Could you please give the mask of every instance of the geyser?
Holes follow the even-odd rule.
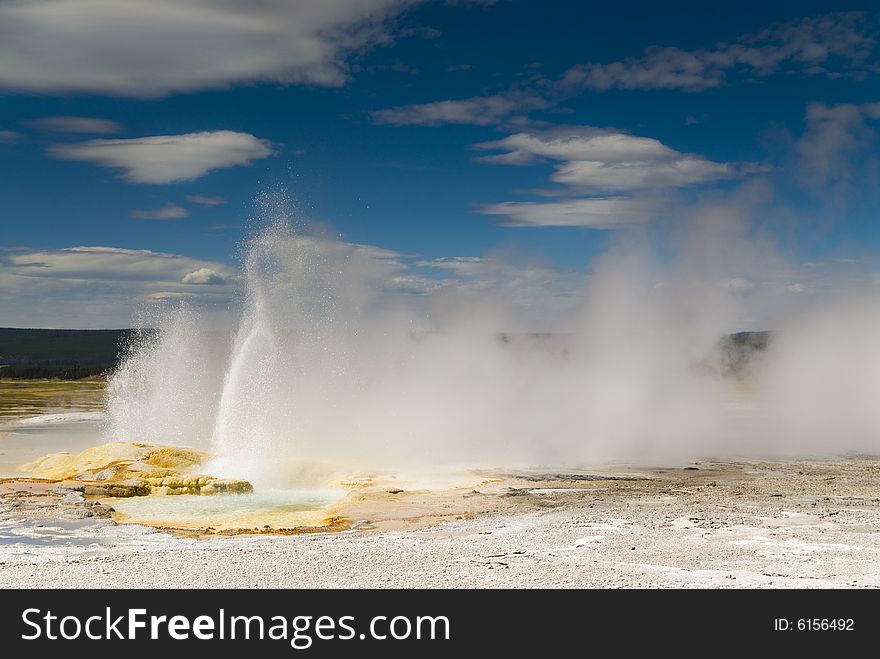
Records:
[[[866,332],[856,332],[842,362],[830,357],[838,321],[821,320],[830,312],[807,309],[797,323],[785,321],[765,352],[754,354],[754,363],[733,375],[725,365],[721,339],[747,314],[744,287],[729,285],[728,260],[708,259],[706,241],[664,262],[640,241],[622,241],[595,264],[564,312],[538,317],[523,298],[521,286],[536,286],[528,277],[511,281],[509,264],[484,259],[479,283],[438,281],[417,291],[399,285],[405,274],[398,254],[293,231],[282,216],[247,242],[241,278],[241,304],[224,313],[184,303],[143,322],[156,329],[145,333],[109,381],[107,440],[182,444],[206,449],[219,456],[212,473],[249,479],[257,485],[322,485],[328,469],[592,464],[616,460],[652,462],[718,455],[814,453],[877,449],[880,419],[867,388],[877,381],[877,349]],[[864,315],[865,297],[839,311],[874,327],[877,314]],[[849,371],[866,374],[849,387],[824,396],[829,376],[851,383]],[[712,242],[734,250],[727,234]]]

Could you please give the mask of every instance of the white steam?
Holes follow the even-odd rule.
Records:
[[[109,383],[107,439],[202,446],[219,455],[217,469],[261,483],[283,480],[295,465],[322,462],[336,465],[393,468],[446,466],[579,465],[621,460],[643,463],[692,459],[707,455],[763,455],[876,451],[880,444],[880,412],[873,399],[880,386],[880,308],[871,297],[784,314],[770,293],[755,291],[747,276],[778,257],[740,236],[731,223],[719,220],[683,240],[675,258],[661,259],[641,241],[624,241],[610,250],[587,276],[566,312],[550,318],[526,314],[518,286],[438,287],[418,295],[388,289],[400,266],[377,249],[297,234],[279,222],[250,241],[243,268],[244,294],[241,308],[223,315],[183,305],[149,323],[159,331],[136,346]],[[725,365],[720,340],[757,309],[775,309],[777,329],[768,348],[734,376]],[[504,278],[506,263],[484,264]]]
[[[880,299],[877,295],[864,294],[856,297],[848,295],[825,306],[792,317],[780,330],[779,340],[772,342],[766,360],[760,363],[756,378],[766,425],[765,430],[768,441],[775,442],[779,449],[791,455],[836,454],[851,452],[876,453],[880,447]]]

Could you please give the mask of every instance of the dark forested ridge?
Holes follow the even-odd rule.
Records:
[[[746,373],[753,358],[756,354],[766,350],[773,336],[773,332],[767,331],[744,331],[726,335],[720,342],[723,372],[728,375],[740,376]]]
[[[124,348],[137,330],[127,329],[87,330],[0,328],[0,378],[17,379],[40,379],[44,378],[77,379],[104,374],[115,367]]]

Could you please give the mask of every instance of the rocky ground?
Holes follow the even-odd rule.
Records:
[[[9,482],[0,485],[0,587],[709,587],[880,587],[880,461],[866,457],[832,461],[760,462],[702,462],[685,469],[623,469],[588,472],[470,473],[470,481],[443,488],[392,486],[381,480],[359,482],[327,516],[337,520],[334,532],[221,536],[202,533],[177,534],[133,524],[116,524],[98,501],[55,484],[33,484],[28,492]]]

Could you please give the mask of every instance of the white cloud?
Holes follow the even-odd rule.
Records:
[[[473,147],[481,150],[506,151],[506,154],[481,157],[480,161],[507,164],[530,164],[543,157],[559,160],[574,160],[619,162],[662,159],[677,156],[678,152],[664,145],[657,139],[634,136],[619,132],[587,126],[566,126],[538,133],[534,132],[513,134],[500,140],[480,143]]]
[[[169,253],[101,246],[82,246],[63,249],[0,248],[0,317],[9,326],[50,327],[129,327],[146,305],[186,300],[199,305],[228,308],[241,298],[235,294],[242,283],[238,271],[228,264]],[[312,249],[342,263],[354,261],[363,264],[372,262],[375,267],[355,270],[374,274],[383,296],[406,296],[453,292],[467,293],[502,293],[517,305],[535,305],[540,310],[564,304],[562,300],[581,287],[582,274],[528,263],[512,263],[499,259],[476,257],[455,257],[428,259],[371,245],[346,243],[307,236],[289,237],[292,254],[301,255],[303,249]],[[274,237],[276,246],[286,238]]]
[[[187,201],[200,205],[211,206],[221,205],[227,203],[226,199],[220,196],[209,196],[198,194],[186,196]]]
[[[534,163],[543,158],[565,161],[556,166],[552,180],[583,191],[600,192],[627,192],[650,189],[686,187],[734,177],[738,170],[730,164],[713,162],[699,156],[679,152],[654,139],[591,127],[573,126],[558,128],[544,132],[518,133],[497,141],[478,144],[474,147],[483,150],[501,150],[505,153],[477,158],[482,162],[521,165]]]
[[[157,97],[171,93],[230,86],[251,81],[339,86],[348,78],[346,58],[353,50],[388,41],[388,22],[401,10],[412,4],[412,0],[186,0],[32,0],[0,3],[0,88],[42,93],[90,92],[124,96]]]
[[[251,164],[255,160],[265,158],[275,154],[271,144],[250,134],[230,131],[215,131],[179,135],[146,137],[129,139],[97,139],[79,143],[54,145],[48,150],[51,156],[61,159],[89,162],[100,166],[123,169],[122,178],[129,182],[163,184],[196,179],[215,169]]]
[[[11,326],[52,327],[128,327],[142,304],[185,297],[204,304],[226,305],[231,303],[236,271],[224,263],[177,254],[102,246],[82,246],[62,249],[30,249],[0,250],[0,288],[5,292],[0,298],[0,317]],[[210,270],[224,281],[211,286],[182,283],[185,276],[202,270]]]
[[[195,259],[178,254],[102,246],[79,246],[55,250],[17,250],[3,254],[0,261],[8,270],[21,277],[44,277],[64,279],[147,281],[178,283],[186,274],[202,268],[209,268],[219,273],[228,273],[230,268],[217,262]]]
[[[190,214],[186,209],[176,204],[168,203],[158,209],[149,211],[139,210],[132,211],[129,215],[133,218],[142,219],[165,220],[181,219],[186,217]]]
[[[558,83],[559,88],[570,92],[584,88],[602,91],[609,89],[678,89],[691,92],[699,92],[723,84],[729,72],[737,71],[747,76],[760,77],[783,71],[789,71],[812,75],[838,76],[844,74],[864,75],[871,70],[866,64],[875,45],[876,30],[863,13],[849,12],[805,18],[764,29],[755,34],[742,35],[734,44],[721,43],[710,49],[685,50],[674,47],[651,47],[641,56],[604,64],[590,62],[572,67]]]
[[[693,156],[682,156],[674,159],[657,161],[623,162],[612,163],[597,161],[575,161],[561,164],[551,178],[553,181],[586,190],[607,191],[633,191],[650,189],[686,187],[734,177],[735,169],[729,164],[717,163]]]
[[[10,144],[15,142],[20,139],[20,135],[14,131],[8,130],[0,130],[0,144]]]
[[[549,202],[512,201],[482,206],[477,210],[484,214],[502,217],[501,225],[513,227],[582,227],[596,229],[615,229],[646,223],[655,217],[660,206],[658,200],[613,196],[607,197],[554,200]]]
[[[226,283],[226,279],[211,268],[201,268],[185,274],[181,281],[182,284],[206,285],[217,285]]]
[[[107,134],[118,133],[124,128],[117,122],[105,119],[88,117],[64,116],[57,116],[53,117],[45,117],[28,122],[28,124],[44,131],[63,133]]]
[[[598,229],[614,229],[651,221],[668,202],[659,193],[720,181],[762,169],[754,164],[738,165],[714,162],[698,155],[679,152],[656,139],[630,135],[618,131],[585,126],[566,126],[543,131],[521,132],[496,141],[477,144],[475,148],[483,151],[498,150],[503,153],[476,158],[482,162],[512,165],[525,165],[557,160],[551,180],[566,186],[564,194],[591,195],[585,198],[564,198],[546,202],[527,201],[492,204],[480,208],[481,213],[504,217],[505,226],[580,226]]]

